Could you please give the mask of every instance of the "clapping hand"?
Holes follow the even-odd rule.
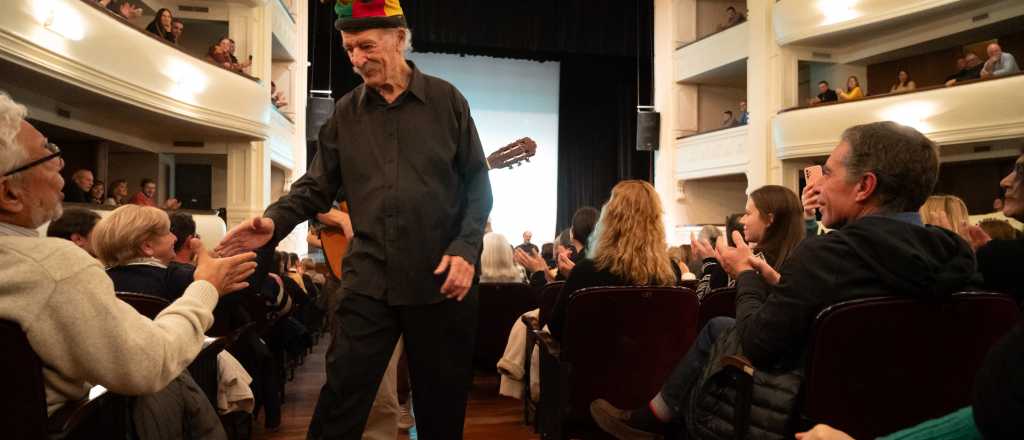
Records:
[[[541,271],[546,271],[548,268],[547,263],[541,256],[534,252],[528,252],[521,248],[516,248],[514,251],[514,258],[517,263],[525,268],[529,274]]]
[[[973,251],[977,252],[977,250],[985,245],[993,239],[980,227],[975,225],[970,225],[965,222],[961,224],[962,235],[971,247]]]
[[[754,257],[751,249],[745,241],[739,231],[733,231],[733,240],[737,247],[729,247],[724,236],[719,237],[717,247],[718,259],[723,268],[732,278],[736,278],[738,274],[748,270],[755,270],[750,260]]]
[[[563,252],[565,253],[560,253],[557,259],[557,264],[559,273],[565,278],[568,278],[575,265],[575,263],[571,260],[569,256],[569,252]]]
[[[702,262],[707,258],[718,258],[717,252],[707,240],[697,238],[697,237],[692,231],[690,235],[691,244],[691,248],[698,261]]]

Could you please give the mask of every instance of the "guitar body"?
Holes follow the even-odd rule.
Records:
[[[330,227],[322,227],[319,231],[319,237],[321,241],[322,247],[328,266],[333,274],[337,279],[341,279],[342,269],[342,261],[346,253],[349,246],[349,240],[345,235],[342,229]],[[340,210],[347,213],[348,209],[346,201],[340,204]]]

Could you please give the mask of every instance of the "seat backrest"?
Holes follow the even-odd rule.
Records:
[[[136,309],[141,314],[151,319],[153,319],[165,308],[171,303],[163,298],[147,294],[127,292],[117,292],[116,294],[119,299],[127,303]]]
[[[547,284],[541,289],[538,297],[539,313],[539,321],[542,326],[546,324],[557,300],[557,298],[565,284],[565,281],[556,281]]]
[[[0,388],[4,393],[4,398],[0,399],[0,431],[5,439],[32,439],[47,438],[47,409],[41,361],[30,345],[19,323],[0,319]]]
[[[975,376],[987,352],[1017,321],[1019,313],[1016,303],[1007,295],[965,291],[942,301],[923,301],[902,297],[886,297],[852,300],[828,307],[817,316],[814,324],[804,386],[803,415],[807,423],[827,423],[848,432],[855,438],[874,438],[946,414],[971,403],[971,391]]]
[[[521,283],[480,283],[478,287],[479,307],[478,327],[474,362],[480,369],[495,370],[497,362],[503,353],[514,323],[518,322],[522,314],[537,308],[536,297],[529,285]]]
[[[566,322],[561,341],[561,362],[569,367],[569,418],[577,420],[589,420],[589,404],[596,398],[604,398],[619,408],[634,408],[644,406],[658,391],[675,366],[691,346],[697,334],[698,301],[695,293],[689,289],[677,287],[640,287],[599,287],[582,289],[571,294],[567,310]]]
[[[725,287],[714,289],[705,296],[700,302],[699,318],[698,329],[703,329],[707,322],[716,317],[728,317],[735,318],[736,310],[736,289],[733,287]]]

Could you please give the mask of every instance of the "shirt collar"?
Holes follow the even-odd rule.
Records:
[[[143,265],[148,266],[159,267],[157,268],[167,269],[167,265],[163,264],[159,259],[148,257],[144,257],[142,258],[134,259],[129,261],[124,264],[124,266]]]
[[[406,91],[417,98],[423,103],[427,102],[426,86],[424,76],[412,60],[404,60],[412,70],[409,84]],[[372,92],[379,97],[379,95],[376,91],[369,88],[364,85],[362,92],[359,97],[360,105],[365,105],[367,100],[367,94]]]
[[[16,225],[0,222],[0,236],[13,236],[30,237],[39,238],[39,232],[35,229],[31,229]]]
[[[911,211],[909,212],[885,213],[873,214],[873,215],[892,219],[908,223],[919,226],[924,226],[923,222],[919,213],[917,212]]]

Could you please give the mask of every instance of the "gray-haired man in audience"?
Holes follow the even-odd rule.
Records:
[[[826,307],[846,300],[883,295],[900,295],[926,299],[943,298],[967,286],[975,272],[975,258],[968,244],[953,232],[923,224],[917,211],[934,189],[939,170],[938,147],[915,129],[890,122],[879,122],[847,128],[825,164],[822,177],[811,183],[802,195],[805,208],[822,210],[822,222],[834,232],[802,242],[777,272],[753,254],[738,232],[732,233],[737,247],[727,247],[719,240],[720,261],[737,281],[736,318],[714,318],[702,330],[693,346],[677,366],[657,396],[644,408],[631,411],[620,410],[603,400],[596,400],[590,410],[597,424],[620,439],[654,438],[671,421],[684,422],[692,438],[733,438],[732,416],[721,411],[730,405],[717,399],[728,392],[720,382],[709,381],[706,370],[712,346],[739,347],[755,368],[784,372],[799,368],[807,350],[812,325],[817,314]],[[785,437],[785,418],[773,411],[797,390],[761,389],[749,417],[751,425],[774,436]]]
[[[994,43],[987,45],[987,53],[989,57],[980,73],[981,78],[991,78],[1013,74],[1020,71],[1013,55],[1007,52],[1003,52],[999,44]]]
[[[34,351],[42,360],[47,410],[50,415],[67,402],[85,398],[91,385],[101,385],[118,394],[159,396],[165,388],[178,395],[199,389],[183,371],[203,347],[204,331],[210,327],[219,296],[244,287],[255,266],[252,253],[216,260],[201,250],[193,285],[153,321],[143,316],[115,296],[112,283],[97,260],[67,240],[39,237],[36,228],[62,215],[61,151],[25,120],[26,108],[14,102],[8,95],[0,91],[0,281],[0,319],[19,323]],[[175,412],[161,413],[163,421],[179,430],[188,427],[197,438],[224,438],[224,434],[212,406],[204,397],[205,406],[190,414],[191,425],[173,423]],[[164,399],[135,398],[136,409]],[[136,429],[146,430],[147,420],[136,420]],[[187,434],[179,432],[168,438],[183,438]],[[197,240],[192,245],[201,248]]]

